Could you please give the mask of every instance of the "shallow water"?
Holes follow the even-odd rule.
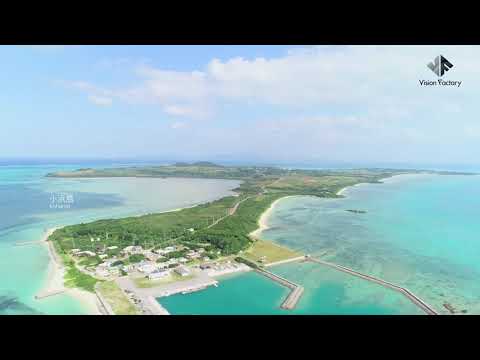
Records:
[[[321,199],[309,197],[288,198],[279,202],[268,221],[271,228],[263,233],[263,237],[322,258],[384,279],[408,288],[440,311],[447,313],[444,303],[451,303],[458,311],[465,310],[469,313],[480,313],[480,285],[478,281],[480,274],[480,247],[478,214],[480,214],[480,176],[406,175],[387,179],[384,184],[363,184],[347,189],[345,199]],[[345,211],[347,209],[366,210],[366,214],[357,214]]]
[[[349,188],[344,193],[345,199],[323,199],[312,197],[289,197],[278,202],[267,221],[270,228],[262,232],[262,237],[303,252],[392,282],[411,290],[441,313],[449,313],[443,304],[449,303],[459,312],[480,314],[480,223],[477,218],[480,213],[480,176],[401,175],[386,179],[384,184],[363,184]],[[322,266],[309,263],[294,263],[276,267],[271,270],[305,287],[305,292],[296,309],[289,313],[306,314],[418,314],[423,313],[406,298],[391,290]],[[253,300],[249,288],[252,275],[247,274],[222,282],[224,290],[208,290],[191,295],[183,295],[167,300],[166,307],[177,313],[186,313],[189,309],[210,301],[215,293],[226,301],[235,301],[236,308],[228,313],[238,313],[285,314],[278,307],[281,297],[278,293],[266,291]],[[208,307],[209,312],[215,314],[222,313],[226,309]],[[346,209],[365,210],[364,214],[347,212]],[[234,282],[236,291],[228,293]]]
[[[282,314],[280,307],[283,297],[288,294],[288,290],[276,283],[254,272],[248,272],[240,275],[236,274],[220,277],[219,287],[210,287],[204,290],[199,291],[187,294],[178,294],[157,299],[171,314],[180,315],[186,315],[190,314],[199,315],[210,314],[221,315],[266,314],[264,313],[277,314]]]
[[[230,190],[238,186],[239,181],[202,179],[137,179],[133,178],[89,179],[66,179],[44,178],[46,173],[63,169],[74,169],[86,166],[73,164],[58,166],[0,166],[0,314],[81,314],[86,312],[85,306],[67,295],[60,295],[38,301],[33,298],[44,285],[47,278],[49,259],[46,248],[42,243],[25,246],[15,246],[16,243],[40,240],[46,228],[106,218],[115,218],[152,212],[165,211],[213,200],[231,194]],[[68,195],[67,202],[62,194]],[[95,167],[94,163],[87,167]]]
[[[289,293],[288,289],[269,279],[254,272],[233,275],[219,279],[219,288],[212,287],[190,294],[180,294],[157,299],[171,314],[180,315],[189,314],[238,315],[246,314],[259,315],[306,315],[310,314],[327,315],[338,314],[343,315],[372,314],[424,314],[403,296],[393,291],[384,290],[378,286],[316,264],[308,262],[306,263],[293,263],[276,266],[270,270],[274,272],[304,286],[305,290],[295,309],[291,310],[281,309],[280,305]]]

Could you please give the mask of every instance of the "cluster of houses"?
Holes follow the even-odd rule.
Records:
[[[121,274],[120,269],[118,266],[113,266],[113,264],[118,260],[114,259],[109,259],[111,260],[107,260],[96,266],[95,271],[95,275],[102,277],[105,277],[118,276]]]
[[[201,248],[196,250],[191,249],[186,246],[170,246],[154,250],[143,249],[143,247],[138,245],[124,247],[119,253],[119,257],[106,254],[107,250],[118,250],[117,246],[106,247],[100,251],[96,252],[92,251],[82,251],[79,249],[74,249],[70,252],[77,257],[92,257],[97,256],[104,261],[96,266],[94,272],[96,276],[106,278],[120,276],[121,274],[140,273],[151,279],[159,279],[171,275],[172,271],[181,276],[186,276],[190,275],[190,271],[185,264],[198,259],[206,261],[211,260],[205,254],[205,249]],[[135,264],[124,264],[120,261],[132,255],[141,254],[146,258]],[[174,252],[179,252],[179,257],[166,256]]]
[[[244,264],[235,262],[228,260],[228,261],[220,263],[215,262],[211,263],[205,263],[198,265],[198,268],[203,271],[210,276],[217,276],[236,272],[249,270],[248,266]]]
[[[110,247],[98,248],[96,252],[87,250],[83,251],[80,249],[73,249],[71,250],[71,254],[78,257],[94,257],[98,255],[101,259],[109,258],[107,257],[109,256],[105,253],[109,250],[112,251],[118,249],[118,246],[108,246]]]

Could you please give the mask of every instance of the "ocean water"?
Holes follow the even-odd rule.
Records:
[[[442,313],[449,313],[444,305],[448,303],[457,310],[472,314],[480,314],[480,236],[480,223],[477,218],[480,213],[480,176],[438,175],[404,175],[386,179],[384,184],[362,184],[349,188],[343,193],[346,197],[342,199],[322,199],[310,197],[287,198],[279,202],[268,221],[270,228],[261,234],[265,238],[319,257],[392,282],[409,289]],[[344,211],[348,209],[365,210],[364,215]],[[314,281],[307,275],[304,282]],[[352,289],[353,298],[356,290]]]
[[[324,199],[312,197],[291,197],[279,201],[267,221],[270,228],[262,233],[263,238],[338,264],[387,280],[411,290],[441,313],[450,313],[444,305],[448,303],[460,313],[480,314],[480,224],[478,217],[480,210],[480,176],[440,175],[403,175],[386,179],[383,184],[362,184],[346,189],[342,199]],[[266,288],[261,297],[251,296],[259,291],[250,290],[252,279],[259,274],[241,274],[221,282],[219,288],[158,300],[174,314],[187,313],[191,310],[199,313],[222,314],[226,313],[285,314],[424,314],[421,310],[399,293],[321,265],[310,263],[292,263],[275,267],[271,270],[305,287],[305,292],[295,310],[288,312],[278,308],[285,294],[272,287]],[[346,209],[365,210],[367,213],[350,213]],[[223,302],[232,305],[227,309],[222,306]],[[217,305],[203,307],[205,302]]]
[[[283,298],[288,294],[288,290],[282,286],[254,272],[248,272],[240,275],[236,274],[219,277],[219,287],[208,287],[207,289],[187,294],[178,294],[157,299],[163,307],[168,310],[171,314],[178,315],[243,315],[262,314],[266,313],[273,314],[282,314],[283,312],[280,307]]]
[[[86,314],[85,306],[67,295],[60,295],[36,301],[34,297],[44,286],[48,276],[49,258],[45,244],[36,244],[17,246],[19,243],[40,240],[46,228],[108,218],[114,218],[175,209],[213,200],[232,194],[231,190],[239,185],[239,181],[203,179],[137,179],[133,178],[91,179],[57,179],[44,177],[48,172],[83,167],[105,167],[105,164],[75,164],[43,165],[0,165],[0,314]]]
[[[480,247],[478,215],[480,211],[480,176],[405,175],[387,179],[384,184],[363,184],[347,189],[342,199],[322,199],[310,197],[294,197],[279,201],[268,220],[270,228],[261,234],[265,238],[304,252],[393,282],[410,289],[441,312],[448,313],[445,303],[469,314],[480,314]],[[47,172],[84,167],[105,167],[105,164],[74,164],[42,165],[0,165],[0,314],[84,314],[87,310],[77,301],[64,294],[39,301],[33,298],[47,280],[49,260],[45,245],[14,246],[18,242],[34,241],[41,238],[46,228],[94,220],[170,210],[212,200],[230,194],[230,190],[239,184],[235,181],[188,179],[56,179],[43,177]],[[312,263],[294,263],[276,266],[272,270],[304,286],[305,293],[294,311],[281,310],[279,306],[288,292],[285,288],[253,272],[224,277],[219,287],[186,295],[177,295],[160,299],[161,304],[174,314],[415,314],[422,313],[401,295],[385,288]],[[69,208],[59,208],[54,196],[59,194],[68,194],[72,201]],[[350,213],[347,209],[366,210],[365,214]]]
[[[390,314],[424,314],[405,298],[394,291],[386,291],[380,287],[331,269],[322,267],[310,262],[303,262],[280,265],[269,269],[274,272],[304,286],[305,291],[294,310],[285,310],[280,307],[283,301],[289,295],[289,289],[255,272],[235,274],[219,278],[219,286],[187,294],[179,294],[157,299],[171,314],[178,315],[192,314],[197,315],[291,315],[306,315],[310,314],[329,315]]]

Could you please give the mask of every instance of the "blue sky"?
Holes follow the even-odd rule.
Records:
[[[1,157],[153,158],[158,159],[281,162],[414,163],[451,164],[478,164],[480,128],[477,113],[480,78],[475,61],[480,53],[480,47],[414,46],[174,46],[0,46],[2,70],[0,76]],[[418,80],[437,80],[436,76],[425,65],[441,53],[455,65],[442,79],[462,81],[461,87],[421,87]]]

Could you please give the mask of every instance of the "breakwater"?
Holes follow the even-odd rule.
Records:
[[[291,291],[287,297],[283,302],[281,306],[282,309],[290,310],[295,308],[303,293],[304,289],[303,287],[284,278],[267,270],[260,268],[256,268],[255,271],[286,287],[290,289]]]
[[[409,290],[379,278],[361,273],[352,269],[336,264],[313,258],[309,256],[306,256],[306,260],[330,267],[349,274],[366,280],[372,282],[399,292],[405,296],[416,305],[428,314],[431,315],[438,315],[438,312],[434,309],[428,304]]]

